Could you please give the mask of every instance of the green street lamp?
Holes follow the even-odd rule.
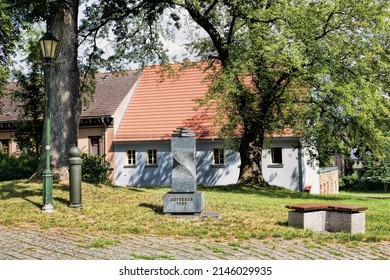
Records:
[[[45,108],[45,168],[43,172],[43,205],[42,210],[46,212],[53,212],[52,200],[53,178],[53,174],[51,169],[50,144],[50,131],[51,127],[50,114],[50,87],[51,65],[52,61],[55,57],[56,49],[58,41],[52,33],[46,32],[40,40],[40,44],[44,60],[45,72],[45,99],[46,103]]]

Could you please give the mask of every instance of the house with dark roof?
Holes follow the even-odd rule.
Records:
[[[17,152],[17,144],[13,141],[14,137],[15,127],[15,122],[17,122],[19,117],[19,113],[17,105],[12,101],[9,95],[11,91],[16,89],[16,83],[9,83],[6,88],[5,97],[0,98],[0,150],[4,153],[9,155],[13,154]]]
[[[137,82],[141,73],[138,71],[132,71],[120,74],[106,73],[98,73],[95,78],[95,92],[91,100],[83,104],[79,126],[79,131],[78,146],[83,152],[98,155],[105,155],[109,162],[113,163],[114,153],[114,148],[112,143],[116,132],[133,93]],[[2,144],[2,150],[9,155],[18,153],[18,148],[14,140],[15,130],[15,123],[19,121],[19,113],[17,104],[10,98],[10,91],[16,90],[16,84],[8,84],[5,96],[0,99],[0,140]]]
[[[218,128],[215,124],[215,110],[199,107],[196,100],[204,97],[210,84],[206,78],[208,74],[200,67],[188,67],[187,63],[171,65],[175,74],[171,76],[163,76],[161,67],[151,66],[145,68],[130,101],[114,139],[114,183],[123,186],[129,185],[138,186],[156,185],[167,186],[171,185],[172,159],[170,153],[170,140],[174,130],[178,128],[190,128],[196,135],[196,160],[197,183],[207,185],[226,185],[236,183],[239,175],[240,158],[238,152],[228,149],[223,139],[219,137]],[[263,150],[263,173],[266,180],[271,184],[298,191],[309,190],[313,193],[324,193],[320,188],[320,173],[318,168],[310,166],[303,150],[294,147],[299,137],[290,133],[286,133],[282,135],[274,135],[271,146]],[[334,189],[338,189],[338,182],[332,181],[332,185],[336,184]]]
[[[114,151],[113,140],[117,132],[122,119],[136,87],[141,72],[135,71],[120,74],[106,73],[98,73],[95,78],[96,86],[92,101],[82,105],[81,120],[80,118],[78,145],[82,152],[98,155],[105,155],[107,160],[111,163],[113,169],[114,155]]]

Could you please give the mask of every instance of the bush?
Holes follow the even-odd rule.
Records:
[[[23,155],[19,157],[14,156],[10,156],[0,153],[0,181],[5,181],[30,178],[35,172],[37,168],[39,162],[39,158],[35,156],[29,155]]]
[[[373,181],[369,178],[362,176],[359,177],[356,173],[351,175],[345,176],[339,179],[339,188],[345,190],[345,191],[349,191],[368,192],[366,191],[374,192],[383,191],[383,185],[384,184]]]
[[[82,181],[93,184],[110,184],[111,182],[109,178],[110,166],[109,162],[104,159],[104,156],[92,155],[84,153],[82,155]]]

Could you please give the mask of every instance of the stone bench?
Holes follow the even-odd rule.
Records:
[[[304,229],[310,229],[316,232],[337,232],[360,233],[365,233],[365,214],[363,211],[367,210],[367,207],[361,206],[338,204],[308,203],[303,204],[287,205],[286,208],[291,209],[288,214],[288,225],[291,226]]]

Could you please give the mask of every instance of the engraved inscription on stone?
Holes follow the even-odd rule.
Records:
[[[193,198],[187,197],[173,197],[175,198],[171,198],[170,201],[176,203],[176,205],[186,205],[193,202]]]

